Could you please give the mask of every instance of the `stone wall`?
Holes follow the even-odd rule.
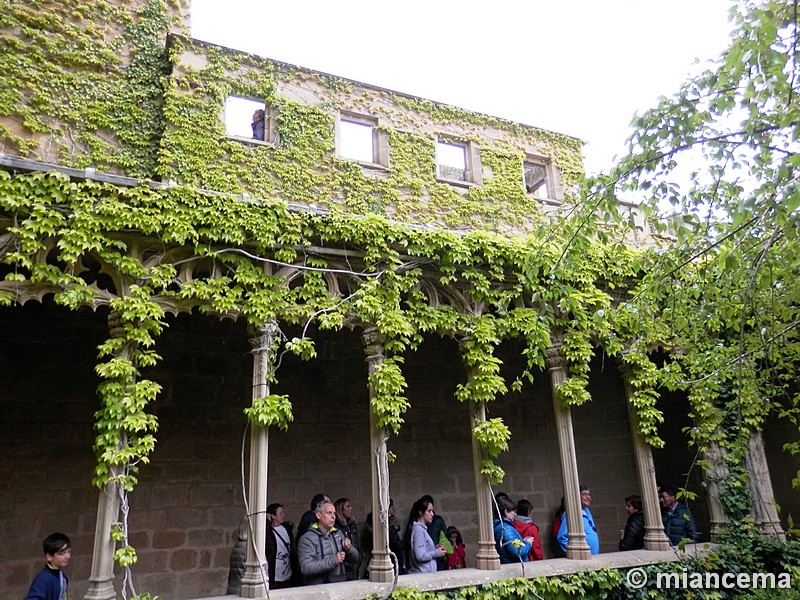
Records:
[[[20,308],[0,307],[0,482],[0,591],[3,598],[22,598],[33,577],[45,565],[41,541],[51,533],[58,530],[70,536],[74,550],[69,572],[76,592],[85,592],[90,571],[98,495],[91,482],[95,460],[92,450],[94,413],[97,407],[95,390],[98,382],[93,370],[96,359],[96,347],[105,337],[107,329],[105,315],[84,310],[73,313],[48,303],[44,304],[30,303]]]
[[[775,499],[780,509],[779,512],[784,530],[789,530],[788,519],[790,515],[795,528],[800,521],[800,495],[793,486],[793,482],[800,470],[800,455],[793,456],[782,449],[784,445],[797,439],[797,426],[785,420],[776,422],[774,420],[766,425],[763,436],[765,447]]]
[[[666,442],[664,449],[653,450],[653,456],[657,482],[661,485],[673,485],[676,489],[685,488],[698,495],[696,499],[690,501],[684,498],[679,500],[688,507],[695,521],[700,541],[710,541],[710,526],[707,499],[707,492],[704,486],[702,469],[695,463],[698,459],[696,447],[689,447],[690,437],[688,430],[693,426],[690,407],[686,394],[662,390],[658,405],[664,414],[664,422],[659,429],[659,433]]]

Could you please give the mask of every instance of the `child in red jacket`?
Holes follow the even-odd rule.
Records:
[[[466,554],[461,533],[455,526],[449,526],[447,529],[447,536],[451,543],[453,548],[453,553],[447,555],[449,569],[453,569],[466,568]]]
[[[530,512],[532,508],[532,504],[526,499],[522,499],[517,502],[516,516],[513,524],[514,528],[518,531],[523,539],[529,537],[533,538],[530,551],[528,556],[530,561],[539,560],[543,560],[543,550],[538,527],[530,517]]]

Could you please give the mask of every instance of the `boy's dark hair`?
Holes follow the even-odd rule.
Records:
[[[497,504],[500,511],[500,517],[501,519],[506,516],[506,512],[511,511],[516,511],[516,505],[510,498],[506,497],[501,497],[497,500]]]
[[[54,555],[60,551],[71,547],[71,539],[66,535],[59,532],[52,533],[43,540],[43,549],[45,554]]]
[[[516,511],[518,515],[525,516],[530,516],[530,512],[532,508],[531,502],[526,499],[520,499],[517,503],[516,507]]]
[[[325,499],[326,495],[323,493],[322,493],[315,494],[310,503],[310,507],[311,511],[316,510],[318,504]]]

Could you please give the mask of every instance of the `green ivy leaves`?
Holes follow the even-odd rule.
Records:
[[[244,409],[244,413],[252,424],[263,428],[274,427],[284,430],[288,429],[289,423],[293,420],[292,407],[287,395],[270,394],[266,396],[254,399],[251,406]]]

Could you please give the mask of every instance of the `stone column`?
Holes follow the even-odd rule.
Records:
[[[119,521],[120,499],[115,482],[111,481],[105,485],[99,494],[92,559],[91,571],[87,593],[84,597],[85,600],[115,600],[117,596],[114,586],[114,558],[116,542],[111,539],[111,532],[113,524]],[[108,317],[109,337],[114,338],[121,337],[122,326],[118,312],[111,310]],[[127,359],[130,355],[128,349],[123,349],[119,354]]]
[[[370,445],[372,457],[371,464],[372,489],[373,543],[372,559],[369,570],[369,579],[373,582],[392,582],[395,577],[395,571],[389,552],[388,514],[389,500],[389,476],[386,443],[388,436],[386,430],[377,426],[377,417],[370,406]],[[366,328],[362,335],[362,339],[369,376],[373,375],[384,361],[382,338],[375,327]],[[370,382],[369,395],[371,405],[376,393],[375,388]]]
[[[579,479],[570,408],[564,406],[558,398],[557,389],[566,380],[566,371],[560,345],[548,349],[546,362],[550,375],[554,409],[559,445],[566,513],[568,525],[568,533],[567,558],[582,560],[591,559],[591,554],[584,531],[582,510],[579,493]]]
[[[478,569],[487,570],[500,570],[500,561],[495,546],[492,518],[492,502],[491,491],[484,476],[481,472],[481,464],[484,457],[484,450],[472,434],[471,436],[474,479],[478,525],[478,546],[476,554],[476,565]],[[479,423],[485,421],[485,407],[484,402],[472,408],[470,417],[472,432]]]
[[[242,581],[240,596],[247,598],[262,598],[268,594],[268,573],[265,554],[268,458],[268,428],[251,425],[248,493],[249,529],[245,569]],[[272,368],[271,349],[277,325],[274,321],[268,321],[257,334],[250,339],[254,360],[253,364],[252,395],[253,401],[270,394],[268,376]]]
[[[630,382],[630,371],[624,363],[619,362],[619,369],[622,375],[632,437],[637,473],[642,499],[645,527],[645,533],[644,542],[646,550],[669,550],[671,546],[669,539],[665,534],[662,520],[654,465],[651,448],[647,445],[639,431],[639,416],[632,402],[633,392]]]
[[[116,600],[117,596],[114,586],[114,556],[116,543],[111,538],[112,524],[118,520],[120,502],[114,482],[107,484],[99,493],[91,571],[88,590],[83,600]]]
[[[748,442],[748,451],[746,456],[745,463],[749,477],[749,482],[751,501],[755,523],[762,537],[770,537],[785,541],[786,538],[779,519],[764,448],[763,436],[761,432],[753,432]]]
[[[703,453],[709,465],[708,469],[705,474],[705,479],[708,492],[708,501],[711,541],[716,541],[720,533],[724,531],[727,520],[724,509],[720,500],[720,488],[719,481],[728,475],[727,467],[725,462],[726,452],[717,442],[711,441],[703,449]]]

